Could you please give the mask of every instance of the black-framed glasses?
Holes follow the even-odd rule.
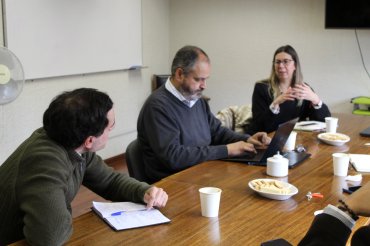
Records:
[[[282,60],[274,60],[273,63],[278,66],[278,65],[283,64],[285,66],[289,65],[293,60],[291,59],[286,59]]]

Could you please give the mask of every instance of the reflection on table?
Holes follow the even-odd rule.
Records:
[[[160,225],[117,232],[113,230],[93,213],[91,212],[74,219],[73,225],[74,231],[68,245],[202,245],[258,245],[262,242],[278,238],[284,238],[295,246],[305,234],[314,217],[314,212],[322,209],[328,204],[337,204],[338,199],[347,196],[341,189],[360,183],[350,184],[345,181],[345,177],[333,176],[331,153],[340,152],[370,154],[370,148],[364,144],[370,142],[370,138],[360,137],[359,132],[370,125],[370,117],[340,114],[338,131],[351,137],[351,141],[342,146],[333,146],[323,143],[317,139],[318,132],[298,132],[297,139],[297,144],[303,144],[312,155],[309,159],[289,171],[289,176],[277,179],[293,184],[300,192],[286,201],[273,200],[262,197],[248,188],[248,182],[254,179],[263,178],[272,178],[266,175],[266,168],[261,166],[250,166],[240,163],[217,161],[211,161],[200,164],[169,177],[155,184],[165,189],[169,195],[169,201],[166,208],[160,210],[173,221],[169,224]],[[214,218],[202,217],[200,206],[198,189],[205,186],[214,186],[222,189],[219,217]],[[309,201],[305,195],[309,192],[318,192],[323,194],[323,198],[313,198]],[[368,218],[359,218],[356,227],[367,223]],[[362,182],[370,181],[369,176],[364,174]],[[356,174],[355,170],[350,169],[349,174]]]

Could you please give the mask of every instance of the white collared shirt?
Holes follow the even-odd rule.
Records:
[[[165,88],[172,94],[186,105],[190,108],[196,103],[198,99],[192,100],[187,100],[174,86],[170,80],[170,76],[165,83]]]

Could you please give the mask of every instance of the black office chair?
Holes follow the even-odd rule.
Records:
[[[140,181],[147,182],[148,182],[148,178],[145,173],[144,164],[142,157],[142,152],[139,143],[137,139],[135,139],[128,146],[127,145],[125,157],[126,155],[126,160],[129,173],[130,176]]]

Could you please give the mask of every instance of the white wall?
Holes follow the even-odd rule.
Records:
[[[63,91],[81,87],[93,87],[108,93],[115,103],[116,123],[116,128],[112,131],[110,140],[106,148],[98,153],[104,158],[108,158],[123,153],[128,143],[136,137],[136,121],[141,106],[151,90],[150,78],[153,73],[168,73],[170,64],[169,47],[169,4],[168,0],[142,0],[143,16],[143,64],[149,68],[138,71],[130,71],[110,72],[77,76],[62,77],[31,81],[27,81],[21,95],[14,101],[9,104],[0,106],[0,165],[14,151],[16,147],[36,129],[42,125],[42,116],[53,97]],[[0,31],[1,39],[3,32]]]
[[[97,88],[109,93],[115,102],[116,117],[117,125],[106,148],[99,153],[105,159],[122,153],[130,141],[136,137],[136,120],[142,104],[150,92],[150,76],[154,73],[168,73],[174,53],[185,44],[198,45],[208,53],[212,60],[213,71],[205,94],[211,97],[210,105],[214,113],[223,108],[232,105],[250,103],[255,81],[268,77],[271,68],[272,56],[277,47],[290,43],[298,52],[302,63],[305,80],[312,86],[329,106],[332,112],[351,112],[350,98],[360,95],[370,95],[370,80],[362,66],[354,30],[328,30],[324,28],[324,16],[325,0],[166,0],[142,0],[143,12],[143,63],[149,67],[140,71],[112,72],[90,75],[65,77],[27,82],[23,92],[17,100],[7,105],[0,106],[0,164],[36,128],[40,126],[43,113],[53,97],[62,91],[84,86]],[[358,31],[368,71],[370,69],[370,29]]]
[[[324,20],[325,0],[186,0],[170,0],[170,53],[172,54],[182,46],[188,44],[198,45],[206,51],[210,57],[213,65],[213,69],[205,94],[211,97],[210,105],[214,113],[223,108],[232,105],[251,103],[251,98],[255,81],[269,77],[274,52],[279,47],[286,44],[291,44],[297,51],[301,60],[304,78],[329,106],[332,112],[346,112],[351,113],[352,106],[350,102],[350,98],[361,95],[370,96],[370,79],[363,68],[356,39],[354,30],[330,29],[324,29]],[[370,30],[359,30],[358,34],[367,67],[370,71]]]

